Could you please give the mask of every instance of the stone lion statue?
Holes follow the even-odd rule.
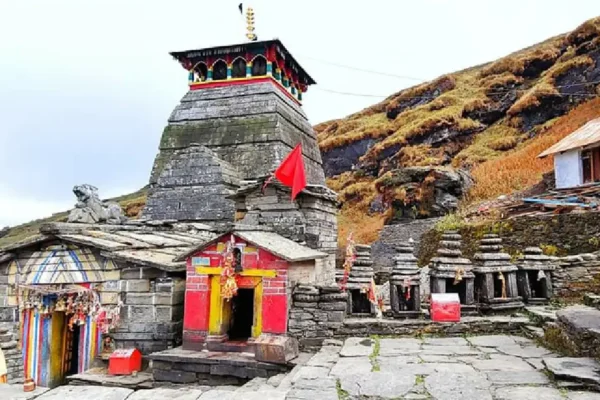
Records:
[[[83,184],[74,186],[73,191],[78,200],[74,208],[70,213],[68,217],[68,222],[73,223],[99,223],[120,224],[128,220],[123,214],[120,206],[114,202],[103,202],[99,197],[97,188],[88,184]]]

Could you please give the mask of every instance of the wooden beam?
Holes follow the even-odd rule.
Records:
[[[238,274],[242,276],[253,277],[263,277],[272,278],[277,277],[277,271],[273,270],[251,269],[247,269]],[[195,267],[196,274],[207,275],[219,275],[222,273],[223,269],[219,267]]]

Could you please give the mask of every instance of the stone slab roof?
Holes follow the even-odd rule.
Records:
[[[4,253],[0,252],[0,263],[2,263],[11,260],[13,257],[13,255],[8,253]]]
[[[327,254],[300,244],[284,237],[274,232],[257,229],[253,230],[241,229],[234,229],[214,239],[201,244],[179,255],[174,261],[182,261],[193,254],[198,252],[225,236],[232,234],[289,262],[295,262],[325,258]]]
[[[59,223],[52,223],[44,225],[40,228],[41,234],[0,250],[0,262],[4,256],[12,256],[12,252],[27,248],[39,243],[57,239],[98,249],[104,257],[115,260],[119,260],[166,270],[185,270],[185,263],[173,261],[177,255],[189,250],[200,242],[211,241],[217,234],[210,227],[200,224],[175,224],[166,222],[161,225],[154,221],[150,223],[137,222],[121,225],[89,224]]]

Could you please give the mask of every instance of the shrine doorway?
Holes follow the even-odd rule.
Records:
[[[237,341],[238,340],[246,340],[252,336],[252,330],[254,323],[254,298],[255,296],[254,289],[242,289],[244,288],[238,290],[237,295],[232,298],[231,301],[230,327],[227,333],[229,340]]]
[[[446,279],[446,293],[456,293],[459,295],[459,299],[461,304],[466,304],[466,293],[467,289],[466,280],[464,279],[459,282],[455,285],[455,278]]]
[[[77,374],[79,371],[79,358],[80,336],[80,327],[76,326],[72,330],[66,327],[65,336],[64,368],[64,377]]]

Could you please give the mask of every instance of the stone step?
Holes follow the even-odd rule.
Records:
[[[525,325],[524,327],[529,335],[530,335],[534,338],[543,338],[544,336],[544,332],[543,328],[531,325]]]

